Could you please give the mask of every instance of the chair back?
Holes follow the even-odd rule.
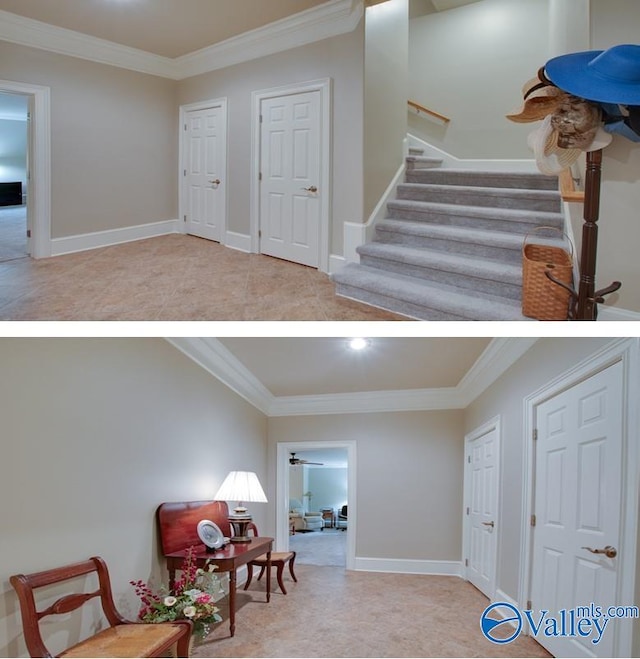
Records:
[[[101,600],[102,608],[110,626],[116,626],[124,621],[115,609],[107,566],[101,557],[93,557],[89,560],[49,570],[26,575],[22,574],[10,576],[10,582],[18,595],[26,645],[31,657],[52,657],[45,646],[40,631],[39,621],[46,616],[63,614],[67,614],[79,608],[87,602],[97,597]],[[90,592],[66,594],[45,608],[38,610],[34,593],[36,589],[60,583],[92,573],[97,572],[99,585],[98,589]]]

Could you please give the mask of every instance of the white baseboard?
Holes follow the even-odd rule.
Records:
[[[341,269],[345,267],[347,263],[347,259],[344,257],[339,255],[331,254],[329,258],[329,273],[330,275],[340,271]]]
[[[56,256],[100,248],[128,242],[182,232],[182,223],[176,219],[130,227],[108,230],[52,239],[51,244],[51,256]]]
[[[251,235],[237,233],[232,231],[226,231],[224,245],[229,248],[248,253],[252,253],[251,239]]]
[[[495,597],[493,599],[493,603],[498,602],[504,602],[508,603],[517,608],[519,607],[519,603],[514,599],[503,591],[499,589],[496,589]]]
[[[378,558],[356,557],[355,562],[355,570],[361,571],[432,575],[451,576],[462,577],[463,573],[463,565],[461,561],[416,560],[406,559],[390,559]]]
[[[634,311],[603,305],[598,305],[598,321],[633,321],[637,322],[640,321],[640,313]]]

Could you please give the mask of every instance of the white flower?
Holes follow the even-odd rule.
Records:
[[[202,590],[194,588],[195,589],[186,590],[185,589],[184,594],[192,600],[195,600],[202,592]]]
[[[196,573],[197,575],[201,575],[204,574],[204,570],[201,568],[197,568]]]
[[[196,607],[194,606],[188,606],[183,609],[183,613],[187,618],[191,618],[195,616],[196,614]]]
[[[176,604],[177,600],[174,596],[168,596],[164,598],[163,602],[165,606],[170,607],[174,606]]]

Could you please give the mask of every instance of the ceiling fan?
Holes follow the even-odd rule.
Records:
[[[295,453],[292,452],[289,461],[290,465],[305,465],[303,464],[312,465],[318,465],[322,466],[323,464],[324,463],[312,462],[298,458],[295,457]]]

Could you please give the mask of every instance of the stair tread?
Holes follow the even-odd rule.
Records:
[[[511,219],[515,221],[533,221],[537,220],[552,222],[562,220],[563,216],[561,212],[544,211],[476,206],[439,202],[403,199],[395,199],[388,202],[387,207],[392,208],[410,210],[416,210],[422,212],[437,211],[445,211],[451,215],[469,215],[481,217],[500,218],[507,220]]]
[[[486,186],[460,185],[441,183],[404,183],[399,184],[399,188],[411,190],[449,190],[457,194],[464,193],[483,194],[487,196],[498,196],[502,197],[507,196],[522,198],[530,198],[555,200],[560,198],[560,193],[556,190],[551,190],[524,188],[492,187]]]
[[[402,263],[466,274],[472,276],[520,284],[522,280],[522,268],[518,265],[485,259],[425,248],[418,248],[405,245],[380,242],[374,242],[359,246],[357,250],[360,255],[391,259]]]
[[[518,250],[522,248],[524,236],[518,234],[487,229],[472,229],[468,227],[460,227],[455,225],[433,224],[408,220],[386,219],[377,223],[377,228],[383,230],[387,229],[395,232],[435,238],[447,239],[460,242],[473,242],[473,243]]]
[[[331,277],[335,283],[371,291],[376,294],[398,299],[403,302],[448,313],[472,320],[532,320],[522,315],[520,302],[464,289],[450,285],[438,283],[437,284],[407,276],[383,271],[354,263],[350,263],[342,270]]]
[[[431,178],[437,180],[441,178],[450,179],[452,185],[458,180],[468,178],[475,179],[479,181],[490,181],[503,182],[507,180],[514,182],[518,182],[522,187],[529,186],[533,183],[534,187],[529,189],[535,189],[558,190],[558,178],[554,176],[548,176],[538,172],[488,171],[471,169],[442,167],[444,168],[432,169],[419,172],[420,178]],[[546,186],[538,189],[538,185]],[[506,184],[501,187],[511,187]],[[486,184],[479,184],[486,187]]]

